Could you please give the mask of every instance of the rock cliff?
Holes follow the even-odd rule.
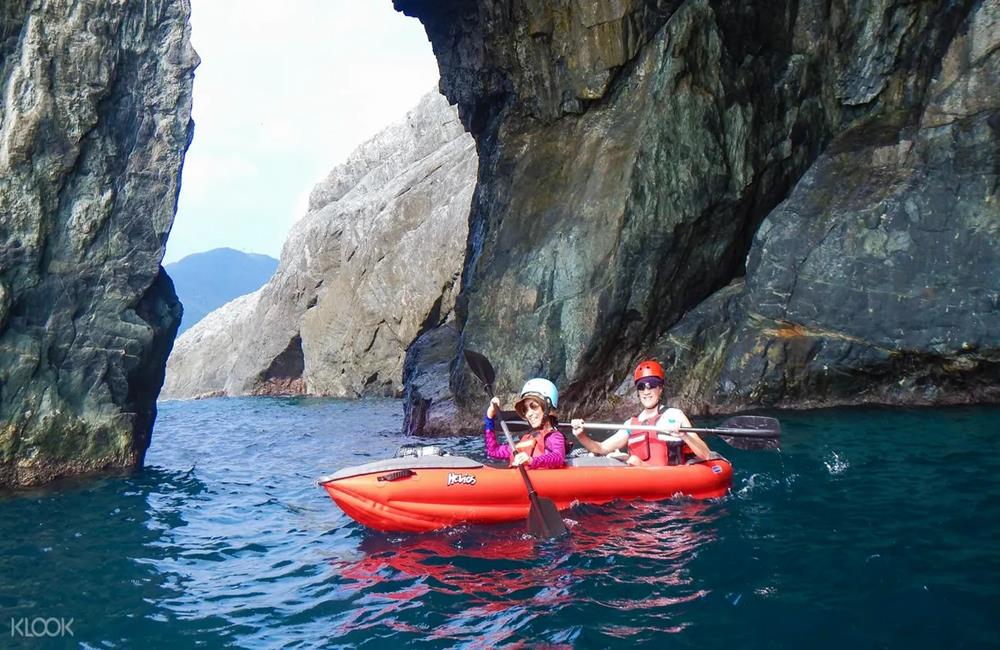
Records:
[[[140,466],[148,445],[165,363],[182,313],[171,282],[159,265],[175,211],[182,160],[193,131],[190,117],[193,71],[199,60],[190,45],[189,2],[166,0],[89,2],[11,0],[0,8],[0,317],[0,488],[33,485],[61,475]]]
[[[467,216],[476,177],[476,146],[463,127],[454,108],[436,91],[425,96],[405,118],[364,144],[312,191],[308,213],[296,224],[284,246],[278,270],[264,287],[217,310],[178,339],[168,363],[164,397],[181,398],[210,394],[225,395],[304,392],[345,397],[401,394],[404,351],[423,330],[443,324],[452,317],[467,233]]]
[[[1000,2],[977,4],[952,40],[915,114],[877,116],[840,134],[804,175],[788,198],[764,220],[751,248],[746,279],[706,301],[653,347],[662,358],[676,361],[680,377],[675,387],[693,410],[851,403],[949,404],[1000,400],[1000,208],[997,191],[1000,66]]]
[[[566,411],[614,410],[627,373],[638,358],[655,354],[672,363],[671,390],[700,411],[723,411],[763,405],[804,406],[865,402],[936,403],[998,398],[998,340],[1000,336],[997,181],[997,1],[929,2],[635,0],[550,3],[534,0],[464,2],[393,0],[397,9],[422,20],[442,69],[442,93],[458,103],[463,121],[477,140],[480,158],[455,328],[424,337],[411,371],[435,396],[410,395],[420,418],[434,420],[433,411],[465,413],[471,425],[484,399],[458,360],[462,348],[477,349],[497,363],[499,389],[509,395],[530,375],[546,375],[562,386]],[[450,369],[447,392],[429,377]]]

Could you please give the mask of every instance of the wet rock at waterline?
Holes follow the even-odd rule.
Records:
[[[0,9],[0,339],[0,488],[34,485],[64,475],[140,466],[149,444],[164,367],[182,311],[160,261],[174,215],[182,160],[193,131],[190,116],[193,71],[199,61],[190,44],[189,2],[153,0],[142,3],[13,0]]]
[[[453,107],[436,91],[426,96],[406,117],[364,144],[312,191],[308,213],[295,225],[284,246],[278,271],[264,287],[219,309],[179,338],[168,363],[164,396],[174,398],[219,395],[304,393],[348,397],[401,394],[405,350],[422,331],[445,322],[453,312],[466,239],[468,211],[476,175],[475,143],[464,130]]]
[[[473,417],[461,420],[463,414],[457,410],[449,399],[451,393],[448,379],[452,365],[455,363],[458,346],[458,333],[452,321],[430,330],[419,337],[407,350],[403,374],[404,390],[404,434],[411,435],[422,434],[432,436],[449,434],[456,430],[475,431],[481,424],[481,420]]]
[[[542,4],[534,2],[433,3],[420,0],[394,0],[396,8],[423,21],[442,70],[442,91],[453,100],[479,145],[480,167],[456,323],[460,346],[485,353],[498,367],[498,388],[508,399],[530,375],[548,376],[563,388],[564,411],[618,410],[632,364],[647,354],[675,361],[671,388],[703,412],[774,404],[791,407],[852,402],[943,403],[996,397],[998,247],[996,81],[997,2],[852,4],[815,2],[741,3],[717,1]],[[485,400],[462,363],[451,363],[450,397],[423,408],[425,419],[437,408],[480,412]]]

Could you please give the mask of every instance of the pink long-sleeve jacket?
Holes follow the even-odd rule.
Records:
[[[527,469],[553,469],[563,467],[565,463],[566,449],[565,439],[562,433],[554,429],[545,439],[545,452],[532,458],[527,465]],[[511,461],[513,453],[509,446],[499,444],[496,438],[494,420],[488,417],[484,417],[484,435],[487,455],[490,459]]]

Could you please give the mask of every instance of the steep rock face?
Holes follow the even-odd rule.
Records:
[[[509,394],[529,375],[546,375],[563,387],[566,408],[599,406],[614,392],[637,357],[664,350],[657,342],[683,315],[746,272],[753,281],[760,264],[745,259],[759,225],[832,142],[846,143],[849,131],[864,139],[865,125],[897,133],[918,126],[929,97],[940,91],[945,113],[964,105],[962,81],[944,82],[949,90],[929,90],[934,75],[957,74],[941,67],[944,54],[964,37],[963,21],[989,21],[996,3],[819,2],[739,3],[718,0],[546,3],[529,0],[472,3],[395,0],[396,8],[423,21],[442,69],[442,91],[455,100],[480,149],[480,169],[457,313],[460,333],[456,350],[475,348],[497,362],[499,388]],[[811,219],[781,218],[784,246],[769,249],[788,265],[815,241],[809,231]],[[873,178],[824,176],[826,193],[848,192],[874,211]],[[482,396],[461,364],[452,363],[451,389],[466,413],[481,407]],[[906,276],[907,288],[891,287],[884,273],[848,277],[870,283],[856,288],[886,293],[922,288],[921,278]],[[708,407],[728,400],[694,376],[684,394]],[[972,221],[996,216],[996,202],[983,192],[968,198]],[[949,159],[960,167],[963,147],[941,149],[942,135],[919,155]],[[997,276],[990,270],[956,275],[966,292]],[[995,185],[996,171],[984,149],[974,165]],[[981,250],[997,244],[988,227],[970,234]],[[910,254],[919,259],[930,238],[912,237]],[[820,311],[835,309],[831,300],[815,295],[812,304]],[[844,278],[817,268],[818,281],[840,282]],[[891,376],[860,376],[862,381],[895,381]],[[980,122],[989,125],[996,112],[988,107]],[[806,404],[802,392],[782,404]],[[854,220],[853,208],[832,219]],[[963,310],[977,310],[985,303],[970,301]],[[758,390],[750,402],[769,403]],[[896,327],[908,327],[903,309]],[[985,125],[973,139],[989,138]],[[893,253],[876,245],[875,257]],[[996,349],[994,333],[983,343]]]
[[[952,42],[918,116],[901,124],[897,116],[880,117],[840,135],[804,176],[787,201],[769,215],[758,232],[751,250],[745,286],[727,289],[688,316],[657,346],[660,356],[678,362],[678,390],[691,409],[734,410],[758,405],[791,406],[871,402],[917,404],[963,403],[1000,400],[1000,210],[997,175],[1000,116],[1000,2],[979,3]],[[720,319],[718,309],[730,312]]]
[[[458,331],[452,321],[441,326],[430,329],[413,342],[407,351],[403,373],[404,391],[404,433],[408,435],[446,435],[452,432],[461,416],[451,399],[449,380],[458,347]],[[469,422],[467,428],[472,429],[476,423]]]
[[[0,9],[0,348],[0,488],[37,484],[61,475],[140,466],[149,442],[163,370],[182,312],[172,284],[159,265],[175,211],[181,164],[193,130],[190,117],[193,71],[199,60],[190,45],[189,3],[168,1],[84,3],[60,0],[14,1]]]
[[[179,338],[169,361],[164,396],[181,398],[207,394],[248,394],[296,392],[353,397],[369,394],[400,394],[404,351],[422,330],[445,322],[453,310],[467,231],[468,212],[476,175],[475,143],[464,130],[453,107],[436,91],[426,96],[408,116],[363,145],[311,192],[309,212],[294,228],[284,246],[278,271],[263,289],[220,309]]]

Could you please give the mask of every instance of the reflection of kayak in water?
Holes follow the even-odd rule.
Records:
[[[695,599],[705,594],[689,576],[689,563],[699,555],[700,548],[717,540],[716,522],[723,506],[702,501],[672,503],[633,501],[613,507],[583,506],[573,513],[572,535],[563,539],[556,550],[546,546],[544,542],[524,534],[522,522],[490,527],[395,535],[364,534],[357,548],[359,555],[351,559],[332,558],[333,570],[352,592],[369,592],[378,585],[378,592],[398,594],[404,601],[411,598],[427,603],[426,591],[448,594],[464,594],[467,603],[488,613],[507,609],[515,605],[534,608],[579,603],[577,590],[568,588],[591,576],[601,585],[621,562],[638,569],[642,589],[601,593],[602,602],[628,610],[662,605],[663,590],[670,590],[670,605]],[[491,648],[503,643],[484,643]]]
[[[460,524],[494,524],[526,519],[529,503],[524,482],[517,470],[490,467],[466,457],[433,455],[389,459],[343,469],[318,481],[343,511],[357,521],[373,529],[385,531],[428,531]],[[661,500],[677,496],[704,499],[724,496],[732,483],[732,466],[722,457],[691,464],[661,467],[630,467],[617,460],[601,457],[567,458],[567,466],[560,469],[532,470],[531,480],[538,495],[552,500],[561,511],[575,503],[602,504],[614,500]]]

